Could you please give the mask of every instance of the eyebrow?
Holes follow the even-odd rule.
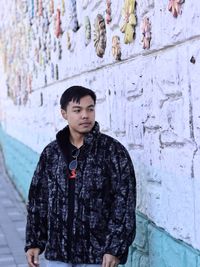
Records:
[[[73,108],[82,108],[82,106],[76,105],[74,106],[71,107]],[[95,107],[95,105],[93,104],[88,106],[85,108]]]

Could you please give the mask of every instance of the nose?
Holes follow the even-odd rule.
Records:
[[[83,110],[81,116],[82,114],[82,118],[88,118],[88,112],[85,110]]]

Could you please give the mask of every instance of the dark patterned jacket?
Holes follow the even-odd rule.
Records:
[[[57,260],[65,262],[92,264],[101,264],[103,256],[106,253],[116,256],[120,259],[120,263],[123,264],[127,261],[128,248],[131,244],[135,236],[135,219],[136,185],[134,171],[131,159],[127,151],[121,143],[111,137],[104,134],[100,133],[97,121],[92,131],[85,136],[84,143],[80,154],[78,158],[78,163],[77,176],[75,182],[74,213],[74,217],[72,229],[71,261],[69,257],[68,247],[68,219],[68,184],[67,179],[68,165],[66,157],[67,153],[65,149],[65,144],[69,134],[69,130],[67,126],[57,134],[56,140],[50,143],[43,151],[34,174],[30,188],[29,193],[27,209],[28,211],[26,233],[26,242],[25,251],[35,247],[40,248],[41,254],[45,249],[45,257],[50,260]]]

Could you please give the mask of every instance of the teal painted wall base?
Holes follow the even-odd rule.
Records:
[[[200,251],[195,249],[191,246],[187,244],[180,240],[178,240],[169,235],[164,229],[158,227],[151,221],[145,216],[139,212],[137,212],[137,232],[135,240],[133,244],[130,248],[129,259],[128,257],[127,267],[200,267]]]
[[[165,231],[157,226],[141,213],[137,211],[137,234],[134,242],[130,248],[129,255],[126,267],[200,267],[200,251],[195,249],[183,242],[172,237]],[[10,176],[19,191],[25,200],[27,199],[29,185],[36,165],[39,158],[38,154],[20,142],[5,133],[0,126],[0,142],[3,152],[7,169]]]
[[[24,200],[26,200],[28,195],[28,190],[33,173],[39,158],[39,155],[31,149],[22,143],[8,135],[4,132],[1,126],[0,127],[0,143],[4,158],[6,166],[7,171],[10,177],[16,186],[16,187],[22,196]]]

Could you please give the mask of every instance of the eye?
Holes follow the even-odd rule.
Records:
[[[94,111],[94,107],[90,107],[89,110],[89,111],[93,112],[91,111]]]
[[[79,113],[80,111],[80,109],[75,109],[74,111],[75,113]]]

